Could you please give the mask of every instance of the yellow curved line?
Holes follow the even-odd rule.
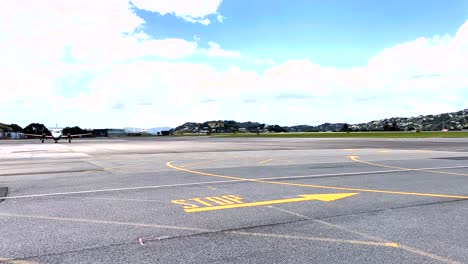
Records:
[[[166,166],[176,170],[207,176],[253,182],[273,184],[294,186],[325,189],[357,191],[364,192],[393,194],[402,195],[417,196],[436,197],[445,198],[468,199],[468,196],[462,196],[438,194],[419,193],[409,192],[403,192],[380,190],[365,189],[353,188],[326,186],[303,184],[299,184],[284,182],[269,181],[245,178],[233,176],[222,175],[191,170],[178,167],[172,164],[174,161],[166,162]],[[371,243],[376,246],[381,246],[399,248],[406,251],[446,263],[455,264],[461,264],[460,262],[449,259],[401,244],[393,242],[366,242],[364,243],[369,245]],[[351,241],[355,244],[365,244],[359,241]],[[331,241],[336,239],[331,239],[327,242],[346,242],[344,241]],[[255,234],[258,235],[267,236],[263,234]],[[238,235],[242,233],[237,231]]]
[[[199,162],[186,164],[181,166],[182,167],[188,167],[196,165],[205,164],[218,161],[224,160],[226,159],[211,159],[213,160],[208,160]]]
[[[468,174],[451,172],[441,171],[430,170],[424,169],[416,169],[399,167],[395,166],[391,166],[365,161],[360,160],[358,156],[348,156],[348,158],[356,162],[370,165],[374,166],[387,168],[398,169],[408,171],[415,171],[432,173],[437,174],[457,175],[458,176],[468,176]]]
[[[451,195],[441,194],[420,193],[412,192],[404,192],[383,190],[352,188],[343,187],[329,186],[316,185],[295,183],[260,180],[248,178],[244,178],[233,176],[222,175],[191,170],[179,167],[172,165],[173,161],[171,161],[166,163],[166,166],[176,170],[201,175],[213,177],[231,179],[235,180],[262,183],[281,185],[293,186],[313,188],[323,189],[342,190],[355,191],[359,192],[380,193],[391,194],[404,195],[415,196],[436,197],[445,198],[464,199],[468,199],[468,196]]]
[[[218,161],[222,161],[229,160],[238,159],[253,158],[251,157],[241,157],[236,156],[232,157],[222,158],[206,160],[199,162],[186,164],[179,166],[184,168],[193,166],[197,165],[210,163]],[[266,162],[273,160],[274,159],[270,159]],[[264,162],[259,162],[262,163]]]

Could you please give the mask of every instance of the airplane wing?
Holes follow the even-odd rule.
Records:
[[[69,134],[62,135],[62,138],[74,137],[78,137],[92,135],[92,133],[89,133],[85,134],[81,134],[67,135]]]
[[[43,135],[31,134],[23,134],[26,136],[36,137],[41,138],[43,137]],[[50,136],[46,135],[45,138],[52,138],[54,137]]]

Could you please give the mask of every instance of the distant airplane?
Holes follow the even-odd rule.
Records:
[[[57,143],[60,139],[64,138],[68,139],[69,143],[71,143],[72,138],[77,137],[79,137],[87,135],[91,135],[91,133],[83,134],[76,134],[72,135],[69,133],[66,134],[68,135],[63,135],[63,129],[61,128],[53,128],[51,132],[51,136],[48,136],[44,133],[41,134],[43,135],[29,134],[25,134],[23,135],[35,137],[40,137],[41,142],[44,143],[45,139],[49,139],[50,138],[54,139],[55,143]]]

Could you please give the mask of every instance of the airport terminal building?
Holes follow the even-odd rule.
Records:
[[[127,134],[125,130],[123,129],[111,129],[108,128],[104,129],[93,129],[93,136],[98,137],[113,137],[126,136]]]

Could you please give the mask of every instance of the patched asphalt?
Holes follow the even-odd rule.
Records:
[[[4,201],[4,197],[6,197],[8,192],[8,187],[0,187],[0,203]]]
[[[0,141],[0,263],[112,263],[468,263],[468,139],[328,139],[168,137],[149,138],[79,139],[72,143],[42,144],[36,140]],[[343,198],[326,201],[333,194],[344,194]],[[186,212],[195,208],[201,212]]]

